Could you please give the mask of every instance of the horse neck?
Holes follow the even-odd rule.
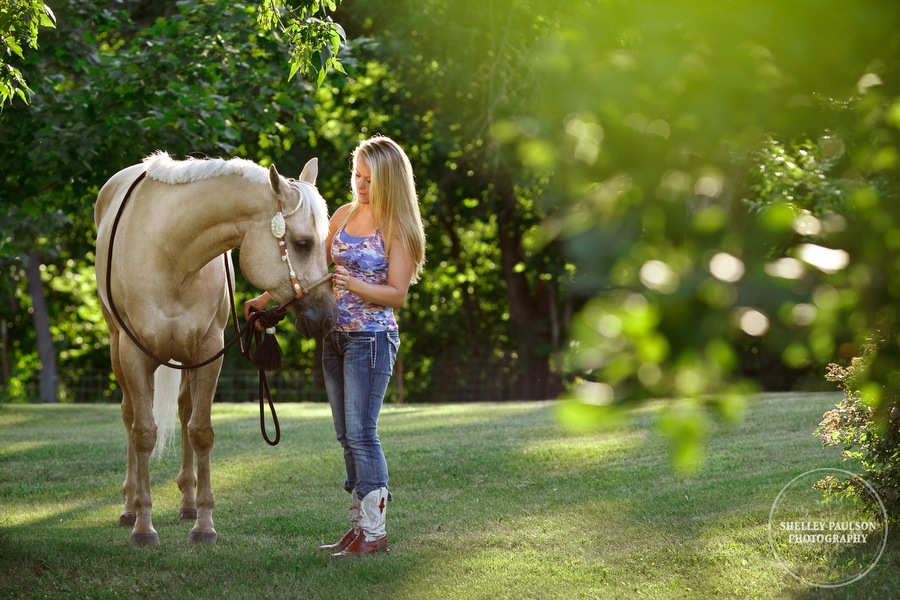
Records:
[[[156,210],[157,223],[168,260],[175,263],[189,275],[196,272],[215,257],[231,249],[240,247],[249,228],[260,223],[268,223],[278,208],[270,188],[265,184],[254,182],[238,176],[230,175],[202,181],[173,185],[159,184],[159,202],[163,208]]]

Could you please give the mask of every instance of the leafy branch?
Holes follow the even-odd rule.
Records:
[[[23,47],[38,48],[37,42],[39,27],[55,27],[55,17],[51,9],[41,0],[14,0],[8,4],[0,6],[0,50],[6,50],[0,53],[0,109],[17,96],[27,104],[31,92],[21,71],[10,63],[8,57],[16,56],[20,59],[24,59]]]
[[[291,46],[289,81],[299,72],[309,81],[315,81],[317,86],[321,86],[329,70],[345,73],[338,54],[342,43],[346,43],[346,35],[342,27],[331,19],[328,13],[336,11],[339,0],[306,0],[295,6],[288,5],[286,0],[265,0],[261,3],[257,17],[257,25],[262,29],[280,32]]]

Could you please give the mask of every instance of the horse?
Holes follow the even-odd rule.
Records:
[[[156,371],[179,373],[159,363],[166,360],[192,366],[222,351],[231,300],[227,277],[232,276],[231,249],[239,248],[241,273],[256,288],[268,291],[295,319],[295,328],[304,336],[320,338],[331,328],[337,312],[330,286],[322,286],[303,295],[304,286],[327,277],[325,242],[328,228],[328,208],[315,186],[317,159],[308,161],[298,180],[283,178],[273,165],[267,168],[241,158],[173,160],[166,152],[158,152],[112,176],[99,191],[94,213],[97,235],[95,264],[101,309],[110,332],[111,366],[122,391],[122,416],[127,436],[126,476],[122,489],[125,501],[118,525],[132,528],[129,543],[135,546],[160,544],[151,520],[150,459],[163,424],[153,414],[174,414],[176,395],[181,428],[182,460],[177,482],[181,492],[180,519],[196,520],[188,538],[190,543],[217,543],[212,514],[214,503],[210,472],[210,456],[214,441],[211,412],[222,361],[221,356],[202,367],[181,371],[177,394],[163,394],[165,385],[153,382]]]

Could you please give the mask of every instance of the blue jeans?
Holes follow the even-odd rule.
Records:
[[[323,370],[337,438],[343,449],[346,471],[344,487],[348,492],[355,488],[360,499],[370,492],[388,485],[388,470],[377,432],[377,422],[400,343],[398,331],[350,332],[331,330],[323,340]]]

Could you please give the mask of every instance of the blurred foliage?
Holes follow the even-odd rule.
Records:
[[[543,101],[536,117],[513,121],[522,158],[553,173],[548,235],[563,241],[578,271],[574,286],[594,297],[574,323],[568,364],[589,379],[611,386],[605,401],[614,406],[646,398],[683,397],[727,415],[740,414],[728,406],[756,385],[737,370],[736,349],[748,339],[792,365],[823,363],[848,355],[874,330],[896,332],[900,225],[896,220],[897,93],[900,10],[894,2],[866,1],[854,4],[848,18],[835,25],[830,19],[848,8],[839,2],[621,2],[612,0],[572,4],[560,32],[539,54]],[[707,410],[688,410],[661,426],[677,442],[702,439]],[[875,357],[869,375],[882,386],[896,385],[883,376],[898,366],[896,336]]]

